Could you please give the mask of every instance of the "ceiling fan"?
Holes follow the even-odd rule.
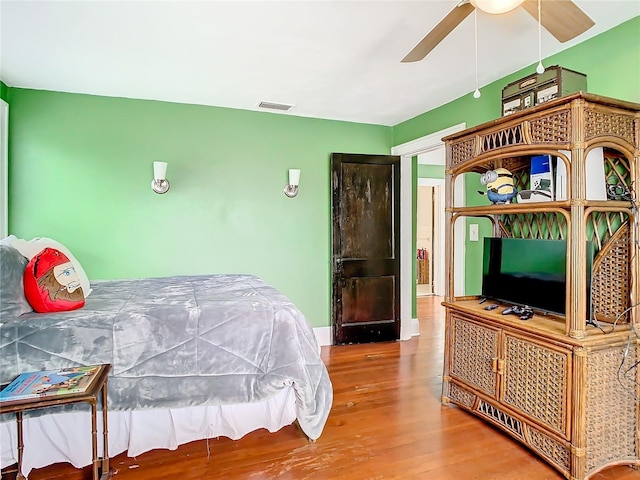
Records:
[[[405,63],[418,61],[424,58],[470,14],[477,8],[491,14],[502,14],[521,6],[538,21],[538,0],[462,0],[449,14],[408,53],[401,62]],[[558,40],[563,43],[583,33],[594,25],[593,20],[579,7],[572,0],[541,0],[541,24]]]

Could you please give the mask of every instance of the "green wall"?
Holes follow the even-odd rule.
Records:
[[[640,16],[639,16],[588,40],[543,60],[544,66],[558,65],[587,75],[587,88],[588,92],[636,102],[640,102]],[[501,97],[503,86],[535,72],[536,63],[525,68],[481,88],[482,96],[478,99],[474,99],[471,92],[442,106],[393,127],[393,144],[397,145],[422,137],[463,122],[469,127],[501,117]],[[466,294],[479,294],[481,286],[481,263],[471,261],[466,264]],[[477,174],[466,174],[466,194],[467,204],[474,205],[486,203],[486,197],[478,195],[477,190],[484,190]],[[482,242],[466,242],[465,248],[468,259],[482,259]],[[480,223],[480,237],[491,235],[490,222],[469,218],[468,223]]]
[[[445,170],[444,166],[436,165],[430,165],[418,164],[418,171],[417,176],[420,178],[424,178],[445,179]]]
[[[303,118],[286,115],[190,105],[8,88],[11,130],[10,159],[10,232],[25,239],[40,236],[53,237],[67,246],[81,262],[90,279],[130,278],[179,274],[254,273],[281,290],[298,305],[313,326],[327,326],[330,322],[330,208],[329,157],[331,152],[388,153],[391,147],[391,127]],[[171,189],[163,196],[151,191],[152,161],[167,161]],[[301,168],[300,194],[292,200],[283,194],[288,168]]]
[[[7,101],[8,93],[8,88],[6,84],[1,81],[0,82],[0,99]]]

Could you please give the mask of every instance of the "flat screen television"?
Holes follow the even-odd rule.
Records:
[[[528,306],[536,310],[564,315],[566,310],[566,266],[567,242],[563,240],[529,239],[484,237],[482,288],[482,296],[512,305]],[[587,314],[589,315],[591,276],[594,255],[593,242],[587,242]]]

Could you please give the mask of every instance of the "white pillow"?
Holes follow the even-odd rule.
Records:
[[[16,239],[17,241],[17,237],[16,236],[12,234],[0,240],[0,245],[7,245],[11,246]]]
[[[37,237],[29,241],[17,238],[12,235],[2,240],[10,242],[9,244],[19,251],[25,257],[30,260],[39,253],[46,248],[51,248],[56,249],[64,253],[70,260],[78,276],[85,298],[88,297],[91,291],[89,280],[85,272],[80,263],[66,247],[60,243],[52,239],[45,237]]]

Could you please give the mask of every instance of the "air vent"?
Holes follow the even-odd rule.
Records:
[[[258,105],[259,108],[271,109],[272,110],[287,111],[294,107],[293,106],[293,105],[282,104],[270,102],[267,102],[261,101]]]

